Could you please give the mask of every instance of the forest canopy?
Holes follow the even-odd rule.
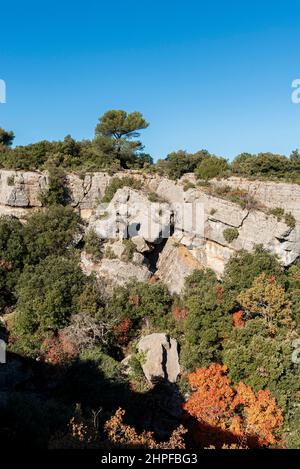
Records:
[[[0,368],[5,383],[14,383],[4,406],[0,406],[0,432],[5,442],[28,448],[196,448],[300,448],[300,384],[299,363],[292,359],[300,327],[300,262],[296,260],[291,266],[283,266],[276,256],[260,245],[255,245],[251,252],[242,249],[232,254],[220,276],[208,268],[196,269],[186,276],[181,294],[172,294],[161,279],[149,271],[149,281],[130,280],[114,286],[108,295],[105,276],[97,275],[97,269],[104,258],[111,264],[119,262],[129,268],[152,268],[164,246],[142,240],[143,247],[137,253],[133,239],[122,239],[117,247],[123,253],[118,257],[109,241],[101,239],[70,203],[66,186],[67,172],[109,171],[111,175],[125,169],[154,173],[176,180],[188,173],[194,173],[198,184],[204,188],[212,178],[235,176],[300,183],[300,154],[296,149],[289,157],[270,153],[240,154],[232,162],[202,149],[192,154],[182,150],[172,152],[156,163],[145,151],[139,135],[150,126],[141,113],[110,110],[100,118],[92,140],[77,141],[68,135],[62,142],[41,141],[24,146],[13,146],[14,132],[0,129],[0,168],[48,171],[48,188],[40,194],[40,207],[20,220],[12,215],[1,215],[0,220],[0,337],[7,342],[7,349],[12,364],[11,375],[7,377],[5,367]],[[143,371],[145,355],[136,347],[142,336],[162,332],[177,341],[181,374],[175,383],[158,382],[150,384]],[[123,177],[113,176],[101,195],[101,202],[110,202],[118,190],[127,187],[141,192],[142,182],[132,174]],[[241,190],[232,191],[220,188],[229,200],[245,210],[258,209],[255,201]],[[271,213],[274,223],[284,220],[288,232],[294,233],[296,221],[292,214],[278,208]],[[230,243],[237,239],[240,231],[228,225],[223,232],[224,239]],[[157,193],[147,193],[149,202],[162,202]],[[83,269],[83,258],[93,267],[89,273]],[[182,191],[196,186],[187,180]]]

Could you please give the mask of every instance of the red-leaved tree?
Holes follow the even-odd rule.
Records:
[[[198,444],[203,447],[214,446],[218,448],[229,444],[236,444],[247,447],[282,446],[283,444],[279,437],[277,432],[283,422],[282,412],[277,406],[275,400],[267,390],[254,391],[251,387],[243,383],[234,386],[227,374],[227,366],[218,364],[213,364],[206,368],[200,368],[189,375],[189,383],[194,391],[188,400],[183,406],[194,437]]]

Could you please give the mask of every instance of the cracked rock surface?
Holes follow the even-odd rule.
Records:
[[[137,348],[142,356],[142,363],[141,363],[144,374],[148,381],[153,384],[160,381],[168,381],[174,384],[180,372],[177,341],[171,338],[166,333],[153,333],[142,338],[138,343]]]

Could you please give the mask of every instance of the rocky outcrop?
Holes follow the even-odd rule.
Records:
[[[0,205],[12,207],[25,208],[40,207],[41,203],[39,199],[40,194],[47,186],[48,179],[46,174],[35,172],[28,172],[8,170],[0,170]]]
[[[217,187],[226,185],[233,188],[238,188],[246,191],[250,194],[267,208],[273,208],[278,207],[282,208],[287,212],[291,212],[296,220],[300,222],[300,185],[280,182],[249,180],[238,177],[231,177],[224,180],[212,180],[212,184]]]
[[[114,287],[119,286],[124,286],[133,279],[142,282],[146,282],[151,277],[151,273],[145,265],[140,265],[129,262],[126,262],[119,259],[112,259],[104,258],[98,262],[96,262],[87,254],[84,251],[81,256],[81,266],[84,273],[89,276],[94,273],[101,286],[102,291],[109,295],[111,294]]]
[[[41,207],[41,203],[39,197],[42,191],[47,187],[48,179],[46,174],[35,172],[28,172],[9,170],[0,170],[0,215],[12,215],[21,219],[25,218],[28,213],[35,208]]]
[[[170,237],[168,240],[159,258],[157,265],[156,277],[166,284],[170,292],[178,294],[182,292],[185,278],[195,270],[203,268],[203,264],[196,259],[188,248],[176,240],[176,237]]]
[[[144,374],[148,381],[153,384],[164,380],[175,383],[180,372],[177,344],[176,340],[169,338],[165,333],[153,333],[142,338],[137,344],[137,348],[142,357],[141,363]]]
[[[94,218],[90,223],[90,227],[95,230],[100,238],[109,239],[118,239],[135,238],[138,236],[145,242],[156,243],[170,235],[170,222],[172,213],[169,204],[165,203],[161,204],[155,203],[151,203],[145,194],[131,189],[128,186],[118,190],[111,201],[107,206],[100,205],[97,209]]]
[[[67,179],[69,202],[87,222],[88,229],[94,229],[100,238],[113,241],[112,250],[117,259],[104,259],[97,265],[89,260],[83,262],[83,267],[95,271],[100,278],[108,277],[111,284],[124,283],[127,278],[148,279],[151,275],[146,259],[152,257],[151,271],[169,287],[170,291],[180,293],[186,276],[195,268],[210,267],[220,276],[230,256],[241,249],[252,250],[256,245],[261,244],[272,253],[276,254],[283,265],[289,265],[300,257],[300,186],[295,184],[255,181],[232,177],[225,180],[211,180],[211,187],[226,186],[245,190],[259,203],[251,209],[246,209],[233,202],[218,192],[197,186],[194,175],[186,175],[179,181],[172,181],[154,174],[142,174],[131,170],[130,175],[142,182],[142,189],[137,191],[127,187],[118,190],[109,204],[103,208],[101,200],[112,177],[128,176],[129,172],[123,171],[112,176],[106,172],[88,173],[83,176],[76,174],[68,174]],[[22,219],[32,210],[39,209],[41,205],[39,195],[47,188],[48,180],[46,173],[0,170],[0,214],[10,214]],[[292,213],[296,221],[295,226],[290,226],[268,213],[269,209],[279,207]],[[135,250],[130,262],[124,262],[122,239],[131,237]],[[165,201],[160,203],[152,203],[149,193],[155,193],[158,200]],[[234,230],[235,236],[230,240],[225,234],[228,229]],[[185,181],[190,181],[190,188],[186,191]]]

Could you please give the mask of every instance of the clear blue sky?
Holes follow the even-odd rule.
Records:
[[[26,144],[46,138],[51,140],[60,139],[69,134],[79,139],[92,137],[98,117],[110,108],[141,111],[151,124],[142,137],[146,150],[156,158],[165,157],[168,152],[180,149],[190,151],[205,148],[214,153],[230,158],[243,151],[253,152],[268,151],[289,154],[292,149],[300,146],[300,104],[296,105],[291,102],[291,81],[300,77],[300,3],[283,1],[162,1],[125,0],[105,1],[28,1],[0,2],[0,79],[5,79],[7,86],[7,104],[0,104],[0,127],[14,130],[17,144]]]

